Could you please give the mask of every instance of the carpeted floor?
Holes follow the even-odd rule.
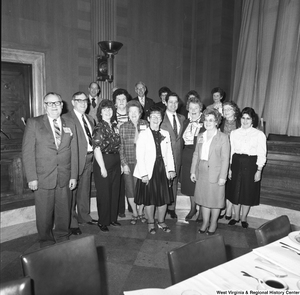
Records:
[[[105,272],[104,281],[102,283],[103,289],[101,294],[108,295],[122,295],[123,291],[147,288],[164,288],[170,286],[171,284],[167,258],[167,251],[196,239],[204,239],[208,236],[196,232],[200,225],[193,221],[186,223],[177,222],[171,219],[167,219],[166,222],[171,229],[171,233],[166,233],[159,229],[155,235],[148,234],[147,229],[147,225],[140,222],[135,225],[131,225],[129,219],[119,219],[122,225],[121,227],[114,227],[110,226],[110,231],[106,233],[101,232],[97,226],[93,225],[88,225],[80,226],[83,234],[79,236],[71,236],[71,239],[76,239],[88,235],[94,235],[98,252],[101,271]],[[28,253],[38,249],[37,234],[36,234],[1,243],[1,282],[23,277],[20,259],[20,255],[24,253]],[[244,230],[240,225],[228,226],[226,220],[221,220],[217,232],[223,236],[225,241],[228,258],[230,260],[246,253],[250,251],[257,246],[254,229],[255,220],[249,221],[250,227]]]

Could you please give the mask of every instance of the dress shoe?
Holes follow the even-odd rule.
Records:
[[[225,215],[225,212],[224,214],[220,214],[219,217],[219,219],[223,219]]]
[[[82,233],[80,229],[78,228],[70,228],[70,231],[72,235],[81,235]]]
[[[163,222],[158,222],[157,224],[158,228],[163,230],[163,231],[167,233],[171,232],[170,228]]]
[[[207,228],[204,230],[199,229],[198,231],[201,235],[202,234],[206,233],[207,229]]]
[[[215,234],[215,230],[214,232],[207,231],[206,234],[209,235],[214,235]]]
[[[87,222],[87,224],[92,225],[97,225],[98,223],[98,221],[94,219],[91,219],[91,221]]]
[[[177,217],[177,213],[176,215],[175,210],[169,210],[168,208],[167,212],[170,216],[172,219],[176,219]]]
[[[247,229],[249,225],[246,221],[242,221],[241,224],[243,228]]]
[[[239,223],[240,220],[231,219],[228,224],[229,225],[236,225],[234,224]]]
[[[111,222],[110,225],[115,226],[121,226],[121,224],[119,222],[115,221],[116,222]]]
[[[232,216],[231,215],[229,216],[226,215],[225,218],[226,220],[230,220]]]
[[[185,218],[185,221],[188,221],[192,219],[193,217],[197,212],[197,210],[193,211],[190,211]]]
[[[121,218],[125,218],[126,217],[125,213],[120,213],[117,215]]]
[[[106,232],[110,231],[109,230],[107,226],[105,225],[103,225],[98,223],[98,225],[101,231]]]

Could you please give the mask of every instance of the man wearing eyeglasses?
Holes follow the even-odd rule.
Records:
[[[36,215],[36,222],[40,245],[43,247],[62,241],[69,239],[70,212],[71,210],[71,191],[74,190],[77,184],[78,172],[78,148],[76,127],[72,121],[66,117],[61,117],[63,105],[61,95],[51,92],[44,96],[44,109],[46,114],[36,117],[28,119],[25,130],[22,147],[22,159],[29,188],[34,191]]]
[[[148,114],[148,112],[151,106],[152,106],[155,104],[153,100],[150,98],[146,96],[147,89],[145,83],[140,81],[135,84],[135,92],[137,93],[137,97],[133,98],[133,100],[139,101],[142,106],[143,110],[143,115],[142,113],[141,119],[147,120]]]
[[[72,101],[73,109],[65,115],[72,120],[76,126],[77,131],[79,163],[78,174],[79,174],[77,188],[73,190],[70,232],[74,235],[79,235],[82,233],[78,225],[79,224],[93,224],[97,225],[98,221],[91,218],[90,213],[90,200],[91,180],[93,156],[92,137],[93,130],[95,125],[94,120],[91,116],[85,113],[88,106],[89,100],[87,96],[84,92],[77,92],[73,94]],[[77,206],[77,212],[75,211]]]

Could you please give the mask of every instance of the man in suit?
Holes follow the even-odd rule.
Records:
[[[94,125],[94,120],[89,114],[85,114],[89,101],[89,100],[84,92],[77,92],[73,95],[72,100],[73,110],[66,114],[67,117],[74,122],[77,130],[78,146],[78,157],[79,155],[78,164],[78,176],[77,188],[73,191],[71,221],[70,230],[73,235],[79,235],[82,233],[78,225],[84,223],[97,225],[97,220],[92,219],[90,215],[90,202],[91,182],[91,178],[93,162],[93,158],[92,135],[95,124]],[[75,211],[77,206],[77,212]]]
[[[140,81],[141,82],[136,83],[135,88],[135,92],[136,92],[138,96],[132,99],[135,100],[136,100],[140,102],[143,108],[143,113],[141,117],[141,119],[147,120],[148,115],[148,111],[152,105],[153,106],[155,104],[153,100],[145,95],[147,89],[145,83]]]
[[[176,113],[177,108],[178,110],[179,97],[176,93],[170,92],[166,97],[166,111],[160,128],[169,132],[170,134],[173,153],[175,164],[175,169],[177,176],[173,182],[173,188],[174,202],[168,206],[167,214],[170,214],[171,218],[178,218],[175,211],[178,184],[178,180],[180,173],[181,162],[181,158],[183,147],[183,142],[182,138],[183,130],[183,123],[185,119],[183,115]]]
[[[97,82],[91,82],[88,88],[89,94],[89,102],[88,106],[86,110],[86,113],[93,117],[93,118],[97,124],[98,123],[97,114],[97,110],[100,103],[103,99],[100,95],[101,93],[101,89]]]
[[[62,99],[60,95],[51,91],[44,98],[44,107],[46,114],[36,117],[28,119],[25,130],[22,147],[22,157],[29,188],[34,191],[36,215],[36,223],[41,247],[47,246],[57,242],[69,239],[69,233],[71,202],[71,190],[75,189],[77,184],[78,172],[78,148],[76,127],[73,122],[68,119],[61,116],[63,105]],[[52,229],[55,223],[55,230]]]

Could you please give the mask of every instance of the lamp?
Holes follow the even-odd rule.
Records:
[[[122,43],[115,41],[100,41],[102,42],[98,42],[98,45],[105,55],[105,57],[102,56],[98,57],[98,80],[104,81],[108,81],[110,84],[113,80],[113,73],[114,55],[116,55],[123,45]]]

